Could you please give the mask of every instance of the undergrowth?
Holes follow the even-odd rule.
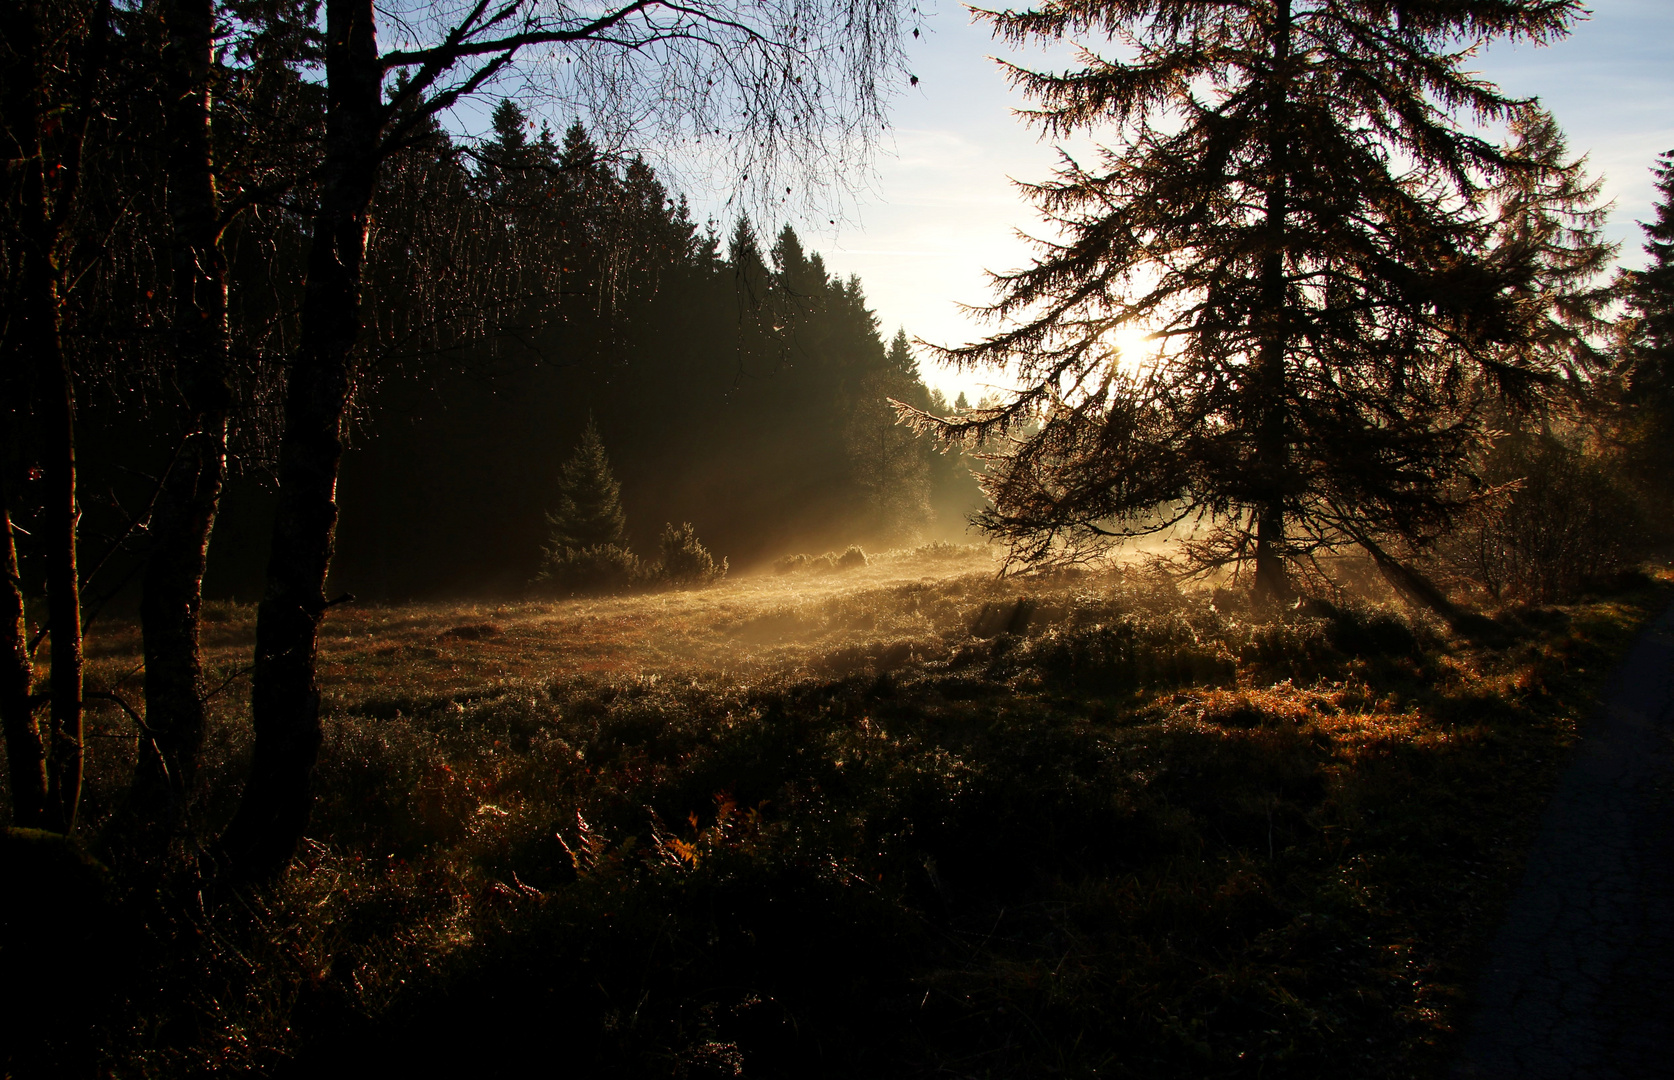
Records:
[[[815,645],[777,670],[663,662],[625,671],[480,679],[475,688],[339,697],[328,719],[311,838],[281,887],[256,897],[218,886],[208,860],[118,870],[134,957],[95,1040],[116,1075],[165,1076],[252,1069],[297,1076],[376,1071],[507,1073],[533,1061],[576,1075],[669,1076],[1422,1076],[1442,1073],[1467,987],[1557,769],[1602,674],[1666,594],[1656,587],[1585,605],[1502,614],[1510,646],[1481,647],[1389,610],[1321,604],[1266,618],[1131,573],[999,585],[981,577],[887,584],[715,623],[739,640],[801,634]],[[204,820],[225,815],[245,744],[236,715],[224,720]],[[467,622],[450,643],[495,648],[512,632]]]

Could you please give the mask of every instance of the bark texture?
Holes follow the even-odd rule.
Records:
[[[336,487],[343,448],[341,430],[351,384],[351,354],[360,330],[360,284],[370,203],[380,158],[382,72],[377,53],[373,7],[370,0],[329,0],[327,7],[328,115],[320,208],[313,222],[299,349],[288,380],[279,469],[279,496],[264,596],[259,606],[252,704],[256,740],[250,775],[236,815],[222,839],[222,848],[235,873],[247,879],[272,878],[283,871],[307,825],[312,798],[310,780],[321,739],[320,699],[315,672],[318,626],[326,606],[324,589],[337,523]]]
[[[226,271],[219,240],[219,211],[210,138],[214,0],[171,0],[163,6],[168,36],[164,57],[167,124],[168,210],[172,224],[173,348],[179,389],[184,401],[188,429],[162,480],[151,522],[152,542],[145,571],[142,610],[147,728],[134,780],[133,809],[140,819],[169,833],[179,829],[197,773],[205,724],[200,636],[201,582],[224,479],[229,399]]]
[[[33,671],[27,636],[28,632],[6,478],[0,472],[0,572],[5,578],[0,584],[0,722],[4,731],[14,823],[19,826],[39,828],[45,821],[47,775],[44,746],[30,697]]]
[[[4,25],[7,47],[4,108],[13,166],[20,170],[19,199],[15,208],[19,252],[12,305],[7,320],[7,352],[31,381],[35,442],[44,484],[39,541],[44,549],[50,642],[50,733],[47,742],[47,795],[42,821],[48,829],[73,832],[80,798],[83,762],[83,671],[77,541],[79,514],[76,491],[75,405],[72,374],[61,342],[59,239],[74,198],[90,100],[82,100],[80,112],[69,111],[70,125],[54,119],[60,134],[60,152],[49,173],[43,135],[46,127],[47,65],[40,9],[33,3],[5,4]],[[104,24],[99,22],[82,63],[88,88],[96,68]]]

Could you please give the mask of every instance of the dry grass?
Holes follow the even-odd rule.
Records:
[[[1315,607],[1266,618],[1131,572],[998,582],[980,553],[896,553],[844,573],[765,576],[689,593],[508,606],[333,609],[321,655],[329,707],[313,840],[283,888],[266,897],[196,900],[199,879],[185,872],[148,933],[164,946],[140,962],[123,1021],[105,1029],[109,1051],[141,1075],[280,1066],[489,1071],[544,1058],[581,1075],[1341,1076],[1440,1076],[1472,970],[1516,872],[1539,809],[1601,676],[1668,592],[1662,585],[1574,606],[1502,614],[1512,645],[1488,649],[1386,610]],[[237,680],[221,695],[205,824],[224,816],[247,745]],[[213,662],[231,675],[248,653],[251,612],[222,608],[210,640]],[[96,676],[114,683],[133,667],[133,633],[115,631],[93,649]],[[110,738],[99,761],[93,803],[110,805],[128,742]]]

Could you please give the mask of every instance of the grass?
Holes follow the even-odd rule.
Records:
[[[1387,609],[1316,604],[1271,619],[1131,571],[998,581],[980,552],[897,552],[841,574],[764,576],[697,592],[551,604],[333,609],[321,653],[328,712],[312,837],[282,888],[259,898],[218,893],[186,866],[165,879],[131,870],[121,880],[138,944],[98,1040],[114,1073],[161,1076],[253,1068],[301,1076],[359,1068],[505,1072],[533,1061],[579,1075],[673,1076],[1441,1076],[1471,981],[1545,799],[1603,675],[1670,591],[1658,584],[1573,606],[1501,613],[1512,644],[1488,649]],[[248,654],[253,612],[218,608],[208,649],[229,688],[218,698],[204,822],[225,817],[248,746],[238,666]],[[95,826],[116,800],[132,742],[115,736],[100,742],[89,798]],[[90,647],[96,679],[119,685],[138,652],[133,630],[114,630]]]

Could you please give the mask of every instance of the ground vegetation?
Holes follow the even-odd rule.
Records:
[[[346,1068],[511,1068],[559,1046],[576,1068],[637,1074],[1064,1075],[1406,1076],[1445,1068],[1473,973],[1549,786],[1612,659],[1669,593],[1648,581],[1575,606],[1507,608],[1498,621],[1510,645],[1488,649],[1392,607],[1312,603],[1281,616],[1251,608],[1244,592],[1186,593],[1146,571],[996,579],[986,552],[929,547],[880,554],[842,577],[736,579],[705,591],[471,607],[341,607],[328,616],[321,671],[328,698],[315,828],[285,879],[260,893],[221,890],[205,867],[165,881],[123,872],[77,896],[121,898],[99,955],[123,957],[114,978],[8,1045],[13,1073],[90,1047],[141,1076],[243,1067],[299,1075]],[[114,712],[99,708],[88,792],[90,836],[118,807],[135,750]],[[250,735],[237,701],[215,697],[207,740],[208,815],[228,810]],[[251,607],[206,608],[206,659],[213,673],[240,665],[254,627]],[[90,649],[95,678],[128,670],[141,647],[138,627],[108,623]]]

